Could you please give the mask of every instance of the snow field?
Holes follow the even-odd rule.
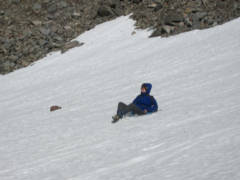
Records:
[[[190,32],[168,38],[148,38],[150,32],[137,30],[135,35],[130,35],[134,29],[134,22],[127,17],[122,17],[115,20],[102,24],[78,37],[77,41],[84,42],[84,46],[73,49],[64,54],[56,53],[52,54],[29,67],[4,76],[0,76],[0,180],[7,180],[131,180],[154,180],[158,179],[173,180],[240,180],[240,70],[240,19],[207,30]],[[158,101],[160,112],[151,115],[124,119],[115,125],[111,124],[111,117],[115,112],[119,101],[130,103],[140,91],[140,85],[144,82],[151,82],[153,85],[152,94]],[[49,112],[50,105],[60,105],[64,109],[54,112]]]

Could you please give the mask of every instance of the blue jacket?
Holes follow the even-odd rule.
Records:
[[[150,93],[152,86],[150,83],[146,83],[144,84],[146,88],[146,93],[141,93],[141,94],[137,96],[133,102],[133,104],[134,104],[140,108],[141,110],[145,110],[145,109],[149,112],[156,112],[158,110],[158,106],[156,101],[153,96],[150,96]]]

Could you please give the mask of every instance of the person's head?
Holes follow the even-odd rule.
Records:
[[[141,87],[141,93],[146,93],[146,87],[142,86]]]
[[[141,93],[144,94],[149,94],[151,90],[152,86],[150,83],[143,83],[141,87]]]

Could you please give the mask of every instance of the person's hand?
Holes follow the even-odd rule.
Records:
[[[148,112],[145,108],[144,113],[145,114]]]

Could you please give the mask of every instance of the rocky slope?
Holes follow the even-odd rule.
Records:
[[[33,1],[29,0],[8,0],[0,2],[0,74],[5,74],[17,69],[27,66],[33,62],[43,57],[48,53],[57,50],[61,50],[63,54],[70,48],[77,46],[83,45],[76,42],[69,42],[74,38],[85,31],[90,29],[98,24],[112,19],[122,15],[126,15],[132,13],[132,18],[136,20],[136,28],[152,28],[154,31],[151,37],[160,36],[167,36],[195,29],[199,29],[208,28],[225,22],[240,16],[240,0],[96,0],[92,1],[86,0],[37,0]]]

